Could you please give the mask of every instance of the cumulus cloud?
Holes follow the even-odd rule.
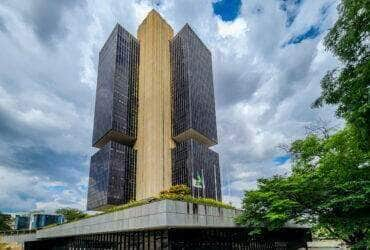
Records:
[[[218,34],[223,38],[230,37],[234,37],[238,38],[244,35],[247,30],[247,25],[244,19],[242,18],[238,18],[233,21],[226,22],[219,19],[217,20]]]
[[[0,193],[1,209],[8,212],[13,211],[25,211],[29,209],[42,210],[52,212],[61,207],[69,207],[80,208],[84,206],[86,193],[85,193],[87,181],[87,177],[81,177],[79,182],[74,184],[58,181],[53,181],[50,177],[44,176],[35,176],[33,172],[28,170],[16,171],[13,169],[2,166],[0,166]]]
[[[339,63],[323,48],[322,39],[337,18],[336,6],[339,1],[331,0],[303,1],[254,0],[242,1],[237,17],[227,22],[213,12],[213,1],[180,0],[142,1],[30,1],[25,4],[8,0],[0,2],[0,46],[3,50],[0,62],[0,176],[2,180],[11,177],[13,182],[2,182],[0,190],[0,210],[24,210],[56,207],[68,205],[85,209],[85,201],[89,158],[93,151],[91,144],[94,99],[98,59],[98,52],[117,21],[135,36],[138,25],[153,6],[164,16],[177,33],[187,21],[212,51],[219,143],[214,149],[220,153],[224,199],[238,205],[244,190],[255,188],[257,178],[289,173],[290,161],[277,166],[273,159],[284,154],[275,147],[280,143],[286,143],[304,135],[304,127],[318,117],[333,117],[333,107],[312,111],[309,106],[320,93],[319,81],[326,71],[335,67]],[[31,192],[26,187],[31,185],[35,187]],[[55,189],[55,182],[61,185]]]

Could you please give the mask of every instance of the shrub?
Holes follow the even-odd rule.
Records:
[[[82,219],[86,217],[87,215],[87,214],[80,210],[73,208],[60,208],[56,210],[56,214],[58,214],[63,215],[66,221],[69,222]]]
[[[160,192],[159,199],[165,199],[183,201],[187,202],[192,203],[207,205],[218,207],[229,208],[235,208],[232,206],[211,198],[196,198],[191,196],[191,192],[190,188],[185,185],[175,185],[177,186],[172,186],[169,190],[165,190]]]
[[[176,186],[172,186],[167,190],[161,191],[160,194],[160,199],[164,194],[164,196],[169,195],[178,195],[183,196],[190,195],[191,193],[191,191],[189,187],[185,185],[174,185]]]
[[[150,203],[151,200],[140,200],[138,201],[129,201],[128,203],[121,205],[110,207],[106,209],[103,209],[104,214],[105,213],[109,213],[126,209],[133,207],[134,207]]]

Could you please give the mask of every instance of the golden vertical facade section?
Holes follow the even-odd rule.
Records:
[[[171,149],[175,146],[171,136],[171,98],[170,53],[169,41],[173,38],[173,30],[157,12],[152,10],[139,27],[138,32],[138,36],[140,47],[138,97],[138,120],[137,139],[134,147],[137,151],[136,197],[136,200],[144,199],[158,195],[161,190],[168,189],[171,185],[171,178],[172,174],[171,165]]]

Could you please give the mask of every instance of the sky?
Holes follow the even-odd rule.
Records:
[[[256,188],[257,179],[277,174],[288,175],[291,168],[290,156],[278,148],[278,144],[289,143],[305,135],[305,126],[324,119],[335,125],[342,123],[334,115],[334,107],[327,106],[320,109],[311,109],[310,105],[320,94],[320,80],[327,71],[339,66],[337,59],[324,49],[323,38],[337,18],[337,0],[220,0],[150,0],[65,1],[50,0],[1,0],[0,6],[0,211],[7,212],[38,210],[52,211],[60,207],[86,208],[86,196],[90,157],[96,150],[91,147],[94,103],[97,73],[98,53],[117,21],[132,34],[136,35],[136,29],[149,11],[154,7],[177,32],[188,22],[212,53],[219,144],[212,148],[220,154],[223,200],[239,207],[244,191]]]

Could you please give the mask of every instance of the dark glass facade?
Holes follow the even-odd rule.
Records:
[[[187,185],[191,188],[193,197],[204,197],[222,200],[221,194],[220,175],[219,161],[218,154],[210,149],[206,146],[192,139],[177,144],[176,147],[172,151],[173,172],[172,179],[172,185],[184,184]],[[195,180],[201,177],[201,186],[196,185]]]
[[[30,229],[37,229],[45,227],[49,225],[56,224],[60,224],[64,222],[64,217],[61,215],[40,214],[32,214],[30,220]]]
[[[212,71],[212,58],[211,53],[194,32],[189,25],[185,25],[182,29],[172,40],[170,44],[172,76],[172,83],[173,113],[172,119],[173,123],[172,134],[177,146],[172,151],[172,185],[184,184],[188,185],[192,191],[192,195],[196,197],[205,197],[221,200],[221,190],[219,161],[218,154],[207,147],[217,144],[217,134],[214,93]]]
[[[138,105],[138,78],[140,46],[138,40],[117,24],[99,54],[99,61],[95,108],[94,124],[92,144],[101,150],[91,157],[90,176],[87,203],[87,209],[92,210],[102,208],[106,206],[122,204],[135,199],[136,175],[136,152],[133,148],[137,135]],[[221,200],[220,172],[218,154],[208,148],[217,144],[217,133],[212,68],[212,58],[211,53],[194,32],[189,25],[185,25],[177,35],[169,43],[171,71],[172,123],[172,137],[176,144],[172,152],[172,185],[185,184],[191,187],[194,196],[214,198]],[[198,183],[193,183],[195,177]]]
[[[104,45],[99,54],[99,62],[96,95],[94,123],[92,145],[101,149],[91,157],[89,184],[87,202],[87,210],[94,210],[111,205],[119,205],[135,199],[136,167],[136,152],[132,147],[136,138],[137,124],[137,110],[138,100],[137,96],[138,80],[139,50],[139,44],[136,38],[130,34],[118,24],[117,24]]]
[[[98,209],[110,205],[116,205],[123,204],[135,199],[135,187],[136,165],[136,152],[132,147],[111,141],[91,157],[89,184],[87,203],[87,209],[89,210]]]
[[[212,58],[211,53],[194,32],[189,25],[185,25],[177,35],[172,40],[170,45],[172,73],[173,101],[173,135],[175,140],[180,141],[179,135],[183,134],[190,130],[195,131],[202,135],[204,143],[211,145],[217,144],[217,133],[215,109],[212,69]],[[192,137],[190,134],[185,139]]]
[[[27,216],[16,215],[15,218],[14,225],[14,229],[16,230],[20,230],[29,229],[30,227],[30,218],[31,217]]]
[[[96,93],[95,110],[93,136],[92,142],[93,146],[101,148],[110,140],[117,141],[126,144],[132,144],[136,136],[137,112],[137,90],[138,72],[139,50],[139,44],[135,37],[130,34],[119,25],[117,24],[99,54],[99,60],[97,86]]]
[[[32,213],[20,214],[16,214],[14,220],[14,229],[17,230],[24,230],[39,229],[47,226],[53,224],[60,224],[64,222],[64,215],[38,213],[30,212]]]

